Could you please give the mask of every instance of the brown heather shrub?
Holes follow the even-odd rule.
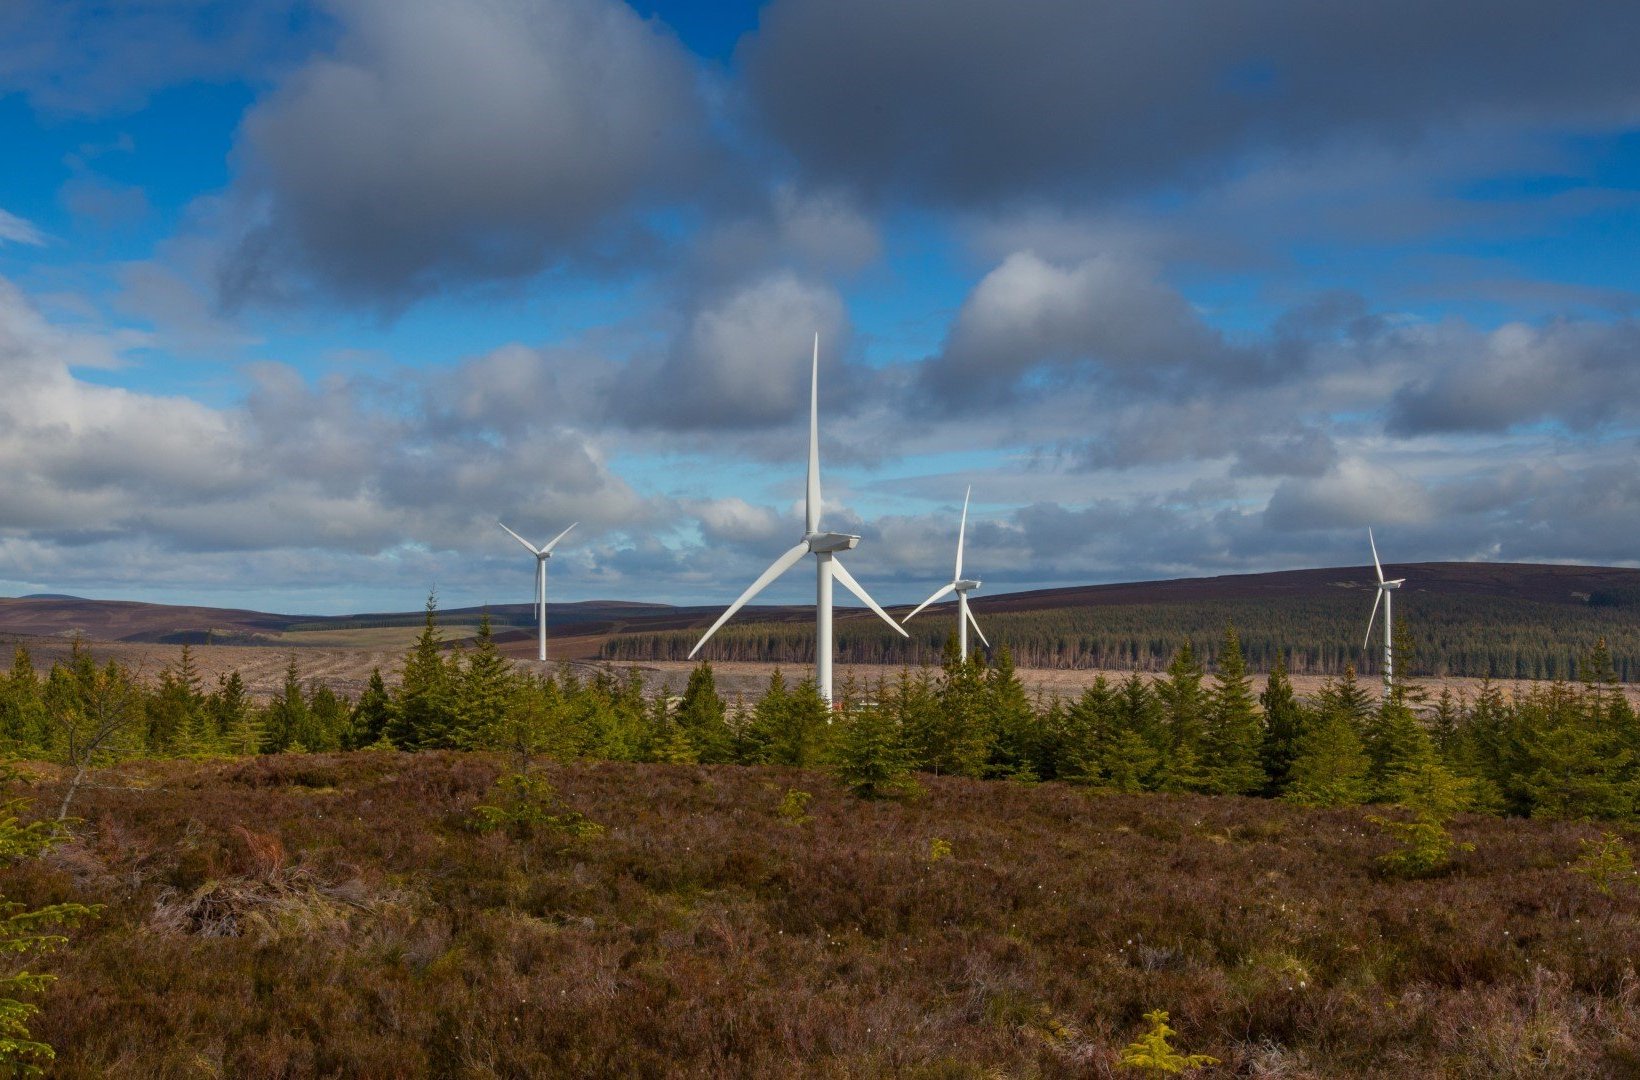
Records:
[[[31,906],[69,898],[108,905],[48,967],[62,977],[43,998],[34,1033],[59,1048],[57,1077],[790,1077],[1119,1077],[1118,1054],[1147,1030],[1146,1012],[1167,1010],[1176,1045],[1223,1061],[1202,1074],[1266,1078],[1640,1076],[1640,890],[1601,891],[1568,868],[1597,829],[1580,823],[1459,817],[1449,825],[1462,850],[1440,876],[1400,881],[1377,869],[1387,842],[1361,809],[1312,810],[1251,798],[1099,794],[1055,783],[1028,786],[929,776],[916,802],[853,799],[823,773],[774,768],[592,763],[543,767],[561,805],[606,825],[604,835],[570,844],[551,834],[476,833],[464,823],[506,767],[498,756],[384,753],[274,757],[248,762],[123,764],[79,797],[84,822],[76,843],[0,874],[0,891]],[[780,800],[792,788],[812,793],[803,827],[785,826]],[[950,856],[930,861],[929,837],[949,840]],[[50,782],[15,782],[46,799]]]

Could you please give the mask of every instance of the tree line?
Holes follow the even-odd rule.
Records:
[[[514,756],[522,773],[535,758],[829,767],[864,795],[910,786],[919,772],[1031,782],[1057,780],[1115,790],[1253,795],[1320,805],[1439,802],[1445,815],[1459,808],[1519,815],[1627,819],[1640,811],[1640,728],[1604,639],[1579,658],[1577,682],[1554,681],[1511,695],[1484,681],[1475,693],[1426,697],[1415,679],[1403,676],[1381,697],[1367,691],[1349,666],[1312,697],[1298,697],[1279,653],[1262,688],[1257,690],[1236,628],[1223,629],[1209,665],[1188,639],[1175,648],[1161,676],[1100,677],[1074,700],[1035,698],[1024,689],[1007,648],[961,661],[951,638],[937,667],[908,668],[870,683],[844,681],[834,710],[809,679],[789,681],[777,670],[756,700],[727,700],[717,690],[710,662],[697,665],[681,695],[647,693],[641,674],[606,667],[584,678],[567,667],[548,674],[520,669],[500,654],[485,623],[470,647],[449,648],[430,599],[421,631],[391,685],[378,669],[356,701],[302,676],[293,657],[282,688],[267,703],[252,702],[237,671],[206,688],[188,650],[149,687],[118,662],[100,663],[80,644],[42,676],[21,646],[0,685],[0,748],[7,756],[57,761],[68,768],[60,817],[92,769],[130,755],[197,757],[379,748],[501,750]]]
[[[1181,601],[1058,608],[1021,612],[975,611],[990,641],[1007,641],[1017,664],[1031,668],[1162,671],[1181,642],[1188,640],[1197,655],[1214,664],[1225,624],[1238,626],[1245,663],[1256,673],[1268,673],[1279,663],[1291,674],[1340,676],[1350,666],[1363,678],[1379,674],[1382,649],[1360,645],[1372,599],[1368,589],[1343,589],[1317,596]],[[1396,598],[1396,615],[1411,628],[1421,675],[1506,679],[1576,679],[1580,657],[1597,635],[1608,642],[1615,670],[1624,682],[1640,678],[1640,623],[1629,606],[1606,602],[1554,603],[1503,596],[1426,595],[1410,590]],[[902,639],[868,614],[839,616],[835,628],[836,656],[842,663],[939,664],[950,621],[946,611],[936,607],[906,626],[911,639]],[[703,651],[708,659],[794,664],[813,656],[813,621],[733,623],[720,629]],[[605,642],[600,657],[615,662],[685,659],[700,637],[696,629],[623,633]]]

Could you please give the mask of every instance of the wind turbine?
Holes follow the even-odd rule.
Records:
[[[1392,600],[1394,591],[1404,584],[1406,579],[1385,580],[1370,527],[1369,539],[1378,581],[1375,601],[1363,645],[1364,650],[1370,642],[1371,632],[1379,602],[1383,602],[1385,613],[1383,678],[1386,695],[1393,689],[1393,678]]]
[[[546,566],[554,548],[579,522],[574,523],[539,549],[502,523],[497,522],[503,529],[536,557],[535,591],[535,601],[538,629],[538,661],[543,663],[547,660],[546,643]]]
[[[839,581],[868,607],[904,637],[910,637],[866,592],[835,556],[840,552],[855,549],[860,538],[856,535],[819,531],[822,504],[819,465],[818,410],[818,337],[816,333],[811,371],[811,398],[805,512],[805,534],[798,543],[779,557],[724,612],[705,633],[688,655],[692,658],[722,625],[750,600],[809,553],[815,555],[817,579],[816,630],[816,680],[820,694],[829,703],[832,698],[832,663],[833,579]]]
[[[924,608],[954,591],[958,599],[957,625],[961,659],[965,662],[968,656],[968,642],[967,633],[970,623],[982,642],[988,649],[989,645],[968,605],[967,592],[981,586],[981,581],[963,578],[963,552],[966,518],[971,490],[971,485],[966,492],[959,531],[953,580],[942,587],[906,616],[903,621],[907,622]]]

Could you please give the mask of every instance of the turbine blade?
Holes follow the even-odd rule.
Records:
[[[955,568],[954,580],[962,580],[964,542],[966,518],[971,492],[971,485],[965,493],[965,500],[960,523]]]
[[[1385,580],[1374,542],[1371,528],[1369,526],[1369,544],[1371,546],[1375,568],[1379,583],[1382,584]]]
[[[1371,634],[1379,604],[1383,600],[1384,590],[1378,589],[1371,615],[1369,618],[1369,623],[1363,643],[1363,650],[1367,647],[1370,642]]]
[[[805,512],[806,534],[818,532],[821,512],[821,491],[819,465],[817,390],[818,384],[818,332],[814,338],[814,346],[811,373],[811,403]]]
[[[502,528],[528,550],[533,554],[539,554],[536,548],[521,536],[509,528],[503,523],[498,522],[498,525]]]
[[[690,659],[722,625],[753,597],[797,562],[810,550],[806,541],[795,546],[782,555],[749,587],[724,612],[710,627],[689,654]]]
[[[575,522],[551,540],[541,549],[542,553],[550,553],[557,544],[561,540],[574,528],[579,524]]]
[[[983,634],[970,607],[967,611],[968,620],[974,631],[986,648],[989,648],[989,643]]]
[[[908,621],[925,608],[955,590],[955,582],[943,586],[919,605],[902,620],[902,622]]]
[[[832,558],[832,570],[834,577],[888,624],[903,636],[909,638],[909,633],[898,623],[893,620],[866,592],[858,582],[839,560]]]

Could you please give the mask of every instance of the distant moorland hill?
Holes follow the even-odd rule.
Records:
[[[1381,648],[1361,646],[1373,600],[1371,567],[1349,567],[1088,586],[973,596],[971,604],[992,645],[1008,644],[1020,666],[1039,668],[1159,669],[1185,639],[1211,661],[1226,624],[1236,625],[1252,669],[1264,671],[1280,654],[1295,673],[1335,674],[1351,663],[1364,675],[1376,674]],[[1386,566],[1386,572],[1409,580],[1396,599],[1396,615],[1415,648],[1408,670],[1433,675],[1537,679],[1574,677],[1576,660],[1599,637],[1608,640],[1621,678],[1640,679],[1640,569],[1500,563],[1417,563]],[[0,599],[0,634],[39,636],[81,635],[99,641],[265,645],[336,644],[339,632],[415,627],[424,619],[421,611],[311,616],[49,596]],[[552,604],[550,616],[554,636],[577,638],[589,654],[615,661],[682,660],[721,608],[719,604],[684,607],[621,601]],[[800,606],[752,606],[719,632],[704,654],[713,659],[805,664],[813,657],[812,609]],[[927,609],[910,624],[911,640],[900,639],[863,609],[839,609],[836,630],[839,660],[846,663],[937,663],[951,627],[950,604]],[[523,604],[441,611],[438,618],[456,639],[488,613],[502,642],[520,646],[532,635],[532,608]],[[902,617],[910,607],[889,609]]]

